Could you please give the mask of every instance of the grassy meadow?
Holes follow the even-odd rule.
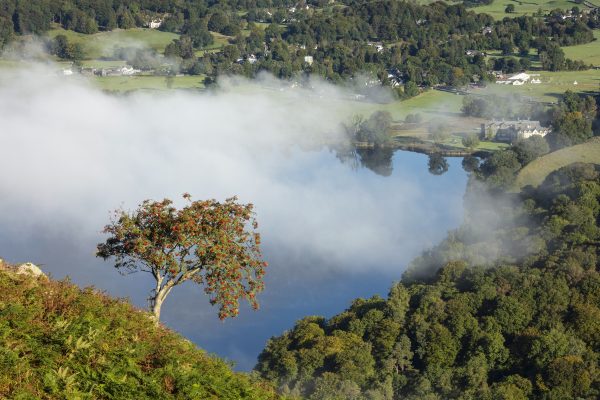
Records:
[[[494,0],[492,4],[475,7],[471,9],[478,13],[485,13],[494,17],[495,19],[500,20],[506,17],[513,18],[519,16],[536,14],[540,8],[545,13],[554,9],[561,9],[565,10],[570,9],[577,5],[581,10],[589,8],[582,4],[577,4],[570,0]],[[509,14],[505,13],[505,8],[510,4],[514,5],[515,11]],[[599,1],[592,1],[592,3],[596,3]]]
[[[522,169],[518,175],[514,185],[515,189],[520,189],[530,184],[535,187],[539,186],[550,173],[560,168],[568,165],[574,162],[582,162],[600,164],[600,137],[595,137],[585,143],[562,149],[548,154],[535,160]]]
[[[115,49],[119,47],[136,46],[143,46],[152,48],[162,54],[165,48],[173,39],[177,39],[179,35],[172,33],[159,31],[154,29],[137,28],[133,29],[123,30],[118,29],[110,32],[101,32],[91,35],[82,34],[72,31],[65,30],[60,28],[48,31],[48,35],[51,39],[61,34],[66,36],[70,41],[81,44],[83,48],[86,60],[95,60],[104,57],[109,57],[113,55]]]
[[[520,86],[490,84],[486,89],[475,92],[486,94],[492,93],[501,95],[506,94],[517,93],[532,98],[533,100],[545,102],[556,102],[563,93],[568,90],[576,92],[591,92],[598,91],[600,83],[600,70],[593,69],[582,71],[559,71],[555,72],[541,71],[529,71],[533,74],[539,73],[540,84],[527,84]]]
[[[163,76],[151,76],[137,75],[129,77],[125,76],[97,77],[91,78],[93,83],[103,90],[123,92],[137,90],[157,90],[180,89],[204,89],[204,76],[178,76],[174,77],[170,88],[167,78]]]
[[[463,96],[434,90],[428,90],[415,97],[402,101],[395,101],[385,104],[344,100],[332,102],[334,107],[339,109],[342,114],[357,114],[369,115],[377,110],[388,111],[392,114],[393,119],[397,121],[402,120],[409,114],[420,113],[424,120],[439,119],[444,119],[459,116],[462,103]]]
[[[583,61],[587,64],[591,64],[595,66],[600,66],[600,30],[593,30],[595,40],[589,43],[575,46],[562,47],[566,57],[575,60],[579,60]]]

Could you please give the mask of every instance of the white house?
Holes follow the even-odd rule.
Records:
[[[542,127],[539,121],[523,120],[516,121],[492,121],[481,125],[481,136],[492,136],[498,141],[512,143],[520,139],[526,139],[536,135],[544,137],[552,130],[550,128]]]
[[[525,82],[529,81],[531,77],[530,75],[523,72],[512,76],[507,79],[510,81],[520,81]]]
[[[540,84],[541,82],[542,81],[538,78],[533,78],[530,82],[530,83],[535,84]]]
[[[136,74],[137,73],[142,72],[139,70],[137,70],[132,67],[129,67],[125,66],[121,68],[121,74],[125,76],[131,76]]]
[[[304,58],[304,62],[308,64],[308,65],[312,65],[314,61],[313,56],[305,56]]]
[[[161,19],[153,19],[146,25],[151,29],[158,29],[162,24],[163,20]]]
[[[384,48],[383,44],[381,43],[368,42],[367,45],[369,46],[373,46],[375,47],[377,52],[383,52]]]

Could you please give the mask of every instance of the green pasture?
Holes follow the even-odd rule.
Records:
[[[24,66],[24,63],[21,61],[6,59],[1,59],[0,57],[0,71],[20,68]]]
[[[480,6],[472,8],[475,12],[488,14],[494,17],[495,19],[500,20],[506,17],[512,18],[524,15],[534,15],[540,8],[544,14],[554,9],[561,9],[566,10],[578,6],[581,10],[589,8],[582,4],[577,4],[570,0],[494,0],[492,4]],[[515,12],[508,14],[504,11],[507,5],[513,4],[515,8]],[[599,0],[595,0],[591,2],[597,4]]]
[[[154,29],[139,28],[124,30],[115,30],[108,32],[102,32],[92,35],[88,35],[58,28],[49,31],[48,35],[51,39],[61,34],[66,36],[71,41],[75,43],[80,43],[83,47],[85,58],[82,66],[89,67],[104,68],[125,65],[122,61],[112,61],[101,60],[105,57],[112,57],[116,49],[120,47],[137,46],[143,46],[151,48],[162,54],[166,46],[174,40],[179,38],[179,35]],[[213,52],[230,43],[231,37],[220,34],[215,32],[211,32],[214,38],[214,43],[195,53],[199,56],[203,56],[206,52]]]
[[[450,93],[433,90],[428,90],[415,97],[402,101],[395,101],[385,104],[362,102],[345,101],[340,104],[355,113],[358,112],[367,115],[377,110],[390,111],[394,120],[403,120],[409,114],[420,113],[424,121],[433,119],[444,119],[459,116],[462,105],[462,96]]]
[[[204,48],[206,50],[217,49],[229,44],[230,44],[230,40],[234,38],[229,36],[228,36],[215,32],[210,32],[213,37],[214,41],[215,42],[211,45],[207,46]]]
[[[581,60],[587,64],[591,64],[596,66],[600,66],[600,30],[593,30],[595,40],[589,43],[574,46],[562,47],[566,57],[575,60]]]
[[[533,101],[556,102],[563,93],[568,90],[576,92],[597,92],[600,86],[600,70],[593,69],[582,71],[559,71],[555,72],[541,71],[531,71],[530,73],[539,73],[540,84],[532,84],[528,83],[521,86],[491,84],[485,89],[475,93],[490,94],[512,94],[516,93],[524,96],[531,97]]]
[[[154,29],[136,28],[135,29],[121,30],[119,29],[108,32],[102,32],[91,35],[88,35],[62,29],[53,29],[48,32],[48,37],[53,38],[61,34],[66,36],[71,42],[80,43],[83,47],[86,59],[99,59],[103,57],[109,57],[113,55],[115,50],[120,47],[137,46],[146,46],[156,50],[162,54],[167,44],[171,43],[173,39],[177,39],[179,35],[172,33],[159,31]]]
[[[560,168],[568,165],[574,162],[582,162],[600,164],[600,138],[596,137],[585,143],[562,149],[548,154],[535,160],[523,168],[518,174],[514,185],[515,189],[520,189],[530,184],[535,187],[539,186],[550,173]]]
[[[488,141],[481,141],[479,145],[477,146],[477,150],[483,150],[496,151],[509,147],[509,144],[505,143],[496,142]]]
[[[196,50],[195,53],[197,57],[201,57],[208,53],[212,53],[217,52],[223,47],[229,44],[233,37],[228,36],[215,32],[210,32],[213,37],[214,41],[211,45],[205,47],[199,50]],[[244,36],[245,35],[249,34],[249,31],[243,31]]]
[[[137,76],[94,77],[90,79],[98,87],[103,90],[123,92],[137,90],[169,90],[167,77],[163,76],[147,76],[139,75]],[[204,76],[178,76],[173,78],[171,89],[204,89]]]
[[[122,60],[84,60],[81,64],[82,67],[87,68],[112,68],[125,66],[127,65],[126,61]]]
[[[531,64],[531,68],[536,70],[539,69],[543,69],[536,49],[532,48],[526,57],[530,60]],[[508,57],[502,54],[501,50],[490,50],[486,51],[487,57],[486,57],[488,61],[497,58]],[[515,52],[508,56],[513,57],[520,59],[524,57],[517,52]],[[517,50],[515,47],[515,51]],[[565,49],[566,47],[562,48]]]

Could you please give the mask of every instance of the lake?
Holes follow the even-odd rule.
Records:
[[[202,324],[205,310],[196,312],[178,304],[193,294],[181,293],[166,302],[164,313],[166,323],[206,349],[234,361],[237,369],[248,370],[254,366],[257,356],[269,338],[291,328],[296,320],[309,315],[332,316],[344,310],[357,297],[386,296],[393,281],[399,280],[408,262],[423,250],[444,238],[447,231],[458,226],[462,219],[462,199],[466,188],[467,176],[461,166],[462,158],[448,158],[449,169],[445,174],[437,176],[428,172],[428,157],[423,154],[401,151],[392,154],[390,176],[382,176],[367,168],[342,168],[333,154],[324,151],[312,157],[312,163],[301,170],[288,171],[292,180],[308,181],[326,179],[330,185],[336,187],[341,182],[378,200],[370,206],[378,209],[361,209],[361,194],[341,200],[348,204],[339,206],[340,214],[323,204],[332,213],[329,217],[320,213],[318,222],[301,224],[298,228],[304,235],[314,235],[313,229],[322,229],[334,236],[328,241],[328,245],[341,247],[346,255],[332,253],[329,259],[319,248],[313,249],[304,246],[301,251],[279,246],[276,231],[265,230],[264,235],[265,258],[270,262],[266,279],[266,288],[261,297],[261,310],[253,311],[245,307],[237,318],[221,323]],[[343,229],[360,231],[361,212],[374,219],[381,229],[377,230],[369,226],[361,235],[386,235],[386,237],[367,237],[363,245],[355,243],[355,235],[341,231],[336,239],[335,232],[329,232],[329,224],[343,225]],[[343,238],[351,240],[353,249],[345,245]],[[339,218],[348,218],[347,224],[340,224]],[[260,208],[258,203],[260,217],[268,218]],[[379,171],[389,169],[380,165]],[[188,316],[195,313],[198,318]]]
[[[185,285],[171,294],[163,308],[163,321],[205,349],[235,362],[238,370],[250,370],[268,339],[292,327],[296,320],[308,315],[322,315],[328,317],[340,312],[356,297],[385,296],[392,282],[399,279],[408,262],[421,251],[442,239],[448,230],[458,226],[462,217],[462,200],[467,180],[460,158],[448,158],[448,172],[436,176],[428,172],[428,156],[421,154],[397,150],[388,162],[367,164],[379,173],[362,165],[340,162],[335,153],[327,150],[308,152],[298,151],[286,155],[280,166],[279,177],[287,182],[289,193],[279,194],[281,203],[292,197],[301,199],[305,207],[273,208],[268,204],[257,203],[257,216],[261,224],[265,259],[269,261],[265,292],[260,297],[261,309],[255,312],[243,306],[239,317],[220,322],[201,291],[191,285]],[[6,260],[43,260],[42,268],[58,279],[68,275],[79,285],[94,285],[114,295],[128,297],[138,306],[143,307],[151,282],[141,275],[120,276],[107,264],[93,257],[93,246],[103,237],[99,235],[75,244],[69,229],[49,231],[48,227],[38,226],[34,233],[23,235],[6,235],[10,229],[0,234],[0,247]],[[333,189],[326,198],[315,195],[313,191],[326,185]]]
[[[38,74],[36,79],[5,79],[0,85],[0,111],[3,123],[0,144],[5,151],[0,159],[0,198],[0,257],[10,262],[34,262],[55,278],[69,277],[80,286],[92,285],[112,295],[127,298],[144,309],[152,282],[146,274],[121,275],[108,263],[94,257],[96,244],[104,240],[101,228],[109,222],[111,209],[133,210],[144,199],[172,198],[181,207],[185,191],[197,199],[215,198],[221,200],[236,194],[241,202],[254,202],[265,259],[269,262],[265,291],[258,297],[262,308],[257,312],[242,306],[239,317],[221,322],[201,289],[187,284],[173,291],[163,306],[162,321],[207,350],[234,361],[240,370],[250,370],[267,340],[289,328],[301,317],[316,314],[328,317],[345,309],[355,297],[385,296],[393,281],[398,280],[411,259],[443,238],[448,230],[459,226],[463,213],[462,200],[468,178],[458,158],[436,161],[429,172],[427,155],[407,152],[379,152],[367,149],[358,153],[340,154],[323,146],[323,133],[335,132],[340,123],[329,98],[305,100],[300,92],[283,101],[280,95],[226,91],[217,95],[200,96],[183,93],[119,97],[103,94],[81,83],[66,84],[64,80]]]

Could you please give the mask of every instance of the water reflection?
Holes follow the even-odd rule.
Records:
[[[361,168],[366,168],[381,176],[387,177],[392,175],[393,171],[393,157],[395,152],[403,150],[377,146],[356,148],[352,146],[337,148],[335,150],[337,159],[354,170]],[[449,168],[449,164],[445,156],[435,153],[428,156],[428,170],[430,174],[439,176],[447,172]],[[479,159],[470,155],[464,159],[462,163],[463,169],[467,172],[471,172],[477,169],[479,165]]]
[[[389,177],[393,171],[392,158],[395,150],[388,148],[375,147],[373,148],[364,148],[356,150],[362,167],[367,168],[379,175]]]
[[[344,164],[355,170],[362,168],[366,168],[381,176],[387,177],[392,175],[393,169],[392,159],[395,151],[395,149],[381,147],[377,146],[373,147],[359,148],[349,146],[347,147],[335,149],[336,157]]]
[[[428,166],[428,170],[431,174],[436,175],[441,175],[447,172],[449,168],[448,162],[445,157],[438,153],[433,154],[429,155]]]
[[[480,161],[480,159],[474,156],[470,155],[471,156],[466,156],[462,161],[462,165],[463,169],[467,172],[472,172],[476,171],[479,167]]]

